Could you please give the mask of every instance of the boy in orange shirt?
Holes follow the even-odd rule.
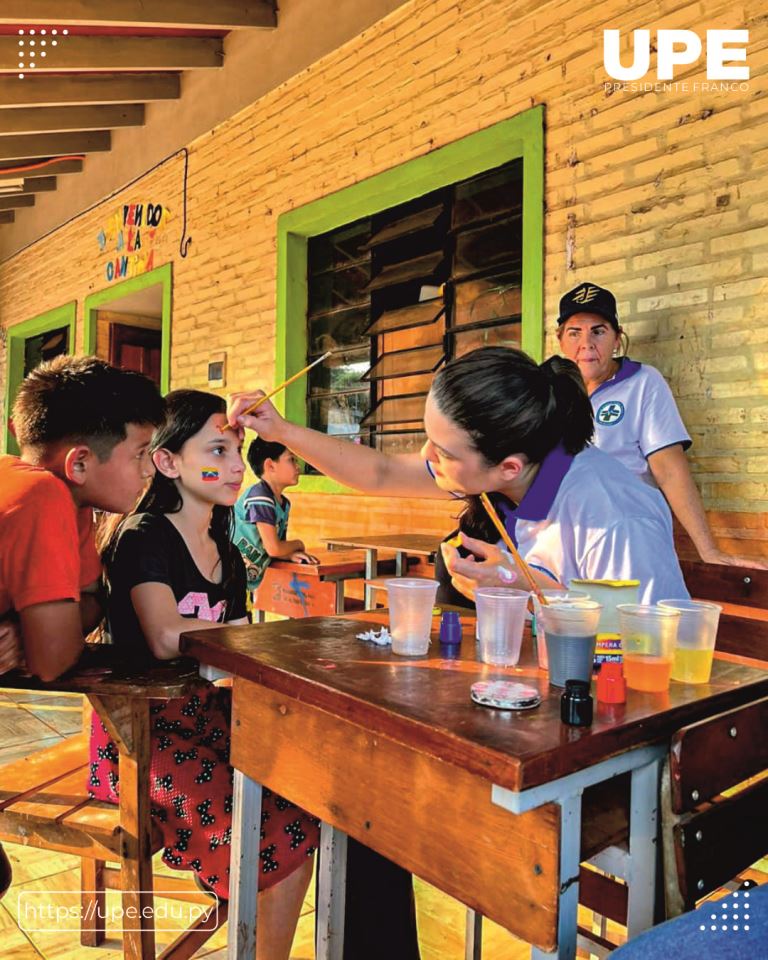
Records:
[[[155,385],[141,374],[117,369],[94,357],[75,358],[63,355],[34,369],[20,385],[13,408],[13,427],[20,449],[20,457],[0,456],[0,620],[18,620],[23,655],[29,672],[49,682],[75,664],[83,649],[84,637],[103,617],[98,593],[102,568],[93,537],[93,507],[118,514],[130,510],[154,471],[147,451],[153,430],[164,418],[164,403]]]

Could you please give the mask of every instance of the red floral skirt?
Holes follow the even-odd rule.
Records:
[[[150,701],[151,748],[150,777],[151,815],[161,829],[164,842],[163,861],[175,869],[192,870],[223,899],[228,899],[233,796],[233,770],[229,763],[231,690],[203,684],[199,692],[184,699]],[[319,837],[319,821],[283,798],[263,788],[259,889],[266,889],[288,876],[316,850]],[[118,750],[96,713],[91,722],[89,794],[97,799],[117,804],[119,795]]]

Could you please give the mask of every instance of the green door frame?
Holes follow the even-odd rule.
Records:
[[[523,210],[522,349],[538,360],[542,360],[544,340],[543,299],[544,205],[544,106],[537,106],[523,113],[284,214],[278,218],[277,257],[275,384],[283,381],[306,365],[307,336],[306,325],[307,292],[306,271],[308,239],[517,159],[523,159]],[[290,421],[306,423],[306,384],[301,380],[275,399],[278,405]],[[340,492],[346,488],[324,477],[305,476],[300,479],[300,490]]]
[[[77,301],[72,301],[15,325],[7,329],[7,356],[5,398],[4,452],[18,454],[18,446],[9,428],[11,408],[17,389],[24,376],[24,347],[27,339],[64,326],[68,326],[68,353],[73,354],[74,348]]]
[[[83,348],[86,355],[94,353],[96,348],[97,326],[97,313],[111,302],[127,295],[160,283],[163,285],[161,319],[161,391],[165,394],[170,390],[170,355],[172,300],[172,263],[168,263],[148,272],[139,275],[89,295],[85,298],[84,311],[84,331]]]

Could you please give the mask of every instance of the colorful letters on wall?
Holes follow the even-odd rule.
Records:
[[[158,236],[165,228],[170,216],[170,210],[161,203],[128,203],[116,209],[102,226],[97,236],[100,251],[111,255],[104,268],[107,281],[122,280],[150,271],[154,268],[155,244]]]

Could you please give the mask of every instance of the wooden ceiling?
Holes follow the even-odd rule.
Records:
[[[0,0],[0,224],[9,224],[35,204],[36,194],[57,189],[61,175],[82,173],[90,153],[110,151],[112,129],[143,125],[147,103],[181,97],[181,74],[188,70],[218,70],[224,63],[224,38],[231,29],[274,29],[277,23],[274,0],[65,0]]]

